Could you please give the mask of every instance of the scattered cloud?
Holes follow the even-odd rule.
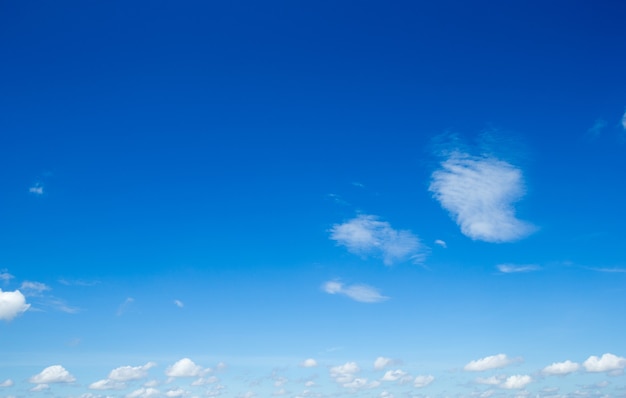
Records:
[[[381,370],[390,365],[394,363],[394,360],[390,358],[382,357],[377,357],[375,361],[374,362],[374,369],[379,370]]]
[[[160,391],[154,388],[140,388],[126,395],[126,398],[150,398],[157,397],[161,395]]]
[[[166,397],[174,398],[178,397],[182,397],[189,394],[188,393],[188,392],[180,388],[176,388],[178,389],[173,389],[168,391],[165,393]]]
[[[43,184],[38,182],[30,187],[29,188],[29,193],[36,195],[43,195],[44,191]]]
[[[332,367],[330,369],[330,377],[336,382],[340,384],[346,384],[351,382],[354,380],[355,376],[360,370],[359,366],[354,362],[348,362],[343,365]]]
[[[47,390],[51,387],[47,384],[39,384],[29,389],[29,391],[34,392],[38,392]]]
[[[134,301],[134,298],[130,297],[129,297],[124,300],[124,301],[118,308],[117,312],[116,313],[117,316],[121,316]]]
[[[218,377],[214,376],[211,376],[207,378],[205,377],[201,377],[190,384],[193,386],[200,386],[212,384],[216,383],[220,381]]]
[[[12,291],[5,291],[3,292],[0,288],[0,320],[10,321],[30,308],[30,304],[27,304],[25,296],[18,290]]]
[[[439,246],[443,248],[447,248],[447,243],[445,241],[438,239],[434,241],[434,243]]]
[[[593,127],[589,128],[587,132],[590,138],[597,138],[605,128],[607,126],[607,122],[603,119],[600,118],[595,121]]]
[[[124,366],[113,369],[107,378],[111,380],[124,382],[132,380],[136,380],[144,378],[148,375],[148,370],[156,366],[156,362],[149,362],[144,365],[140,366]]]
[[[99,281],[88,281],[77,279],[67,279],[63,278],[58,280],[58,282],[66,286],[81,286],[86,287],[93,286],[99,284]]]
[[[21,285],[20,289],[23,291],[26,296],[39,296],[43,292],[51,290],[49,286],[43,283],[30,281],[24,281]]]
[[[402,378],[407,374],[406,372],[399,369],[395,370],[388,370],[383,376],[381,380],[384,381],[396,381]]]
[[[88,388],[94,390],[120,390],[126,388],[126,384],[122,382],[110,380],[111,379],[104,379],[91,383]]]
[[[460,227],[462,233],[472,239],[495,243],[516,241],[530,235],[536,228],[529,223],[516,218],[513,204],[524,196],[525,191],[522,173],[520,169],[504,161],[491,157],[475,157],[461,152],[453,152],[432,175],[429,191],[452,216]]]
[[[9,273],[8,272],[7,270],[3,270],[1,271],[0,272],[0,281],[7,282],[14,278],[14,276]]]
[[[307,368],[317,367],[318,365],[317,361],[316,360],[312,358],[309,358],[300,363],[301,368],[302,367]]]
[[[182,308],[184,307],[184,303],[182,301],[178,300],[174,300],[174,303],[177,307]]]
[[[199,376],[203,375],[203,368],[200,366],[195,364],[191,359],[187,358],[183,358],[172,365],[166,369],[165,374],[171,378],[180,377],[192,377]]]
[[[556,362],[550,365],[545,367],[542,371],[543,374],[550,375],[565,375],[577,371],[581,366],[577,363],[573,362],[569,360],[562,362]]]
[[[496,376],[494,376],[496,375],[484,378],[479,377],[474,381],[478,384],[487,385],[499,385],[505,378],[506,377],[502,375]]]
[[[626,358],[617,356],[613,354],[609,353],[605,353],[600,357],[594,356],[590,356],[587,360],[583,362],[583,367],[589,372],[621,372],[626,366]]]
[[[523,273],[535,271],[542,269],[538,265],[530,264],[525,265],[503,264],[498,264],[497,269],[502,273]]]
[[[435,379],[435,377],[431,375],[419,375],[414,379],[413,383],[414,387],[419,388],[425,387],[432,383]]]
[[[342,224],[335,224],[330,230],[330,238],[346,248],[352,253],[363,256],[372,256],[382,257],[384,265],[390,266],[395,263],[410,260],[416,263],[424,261],[426,248],[422,244],[417,236],[406,230],[394,230],[388,222],[380,221],[378,217],[373,215],[360,215]]]
[[[35,384],[65,383],[70,383],[76,381],[75,377],[68,372],[63,366],[59,365],[54,365],[46,368],[39,373],[29,378],[29,382]]]
[[[352,182],[352,185],[360,188],[364,188],[365,186],[365,185],[359,182]]]
[[[501,368],[506,366],[514,362],[504,354],[496,354],[498,355],[489,356],[476,360],[472,361],[465,365],[464,370],[469,371],[483,371],[493,369]]]
[[[375,288],[364,284],[348,285],[344,285],[343,283],[336,281],[329,281],[323,284],[323,291],[329,294],[339,294],[344,295],[358,302],[373,303],[381,302],[389,299],[389,297],[381,295],[381,293]]]
[[[506,378],[500,387],[506,389],[523,389],[527,385],[532,382],[532,378],[528,375],[514,375]]]
[[[14,385],[14,384],[13,380],[9,379],[7,379],[0,383],[0,388],[10,387]]]

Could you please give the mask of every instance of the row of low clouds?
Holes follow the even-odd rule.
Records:
[[[163,392],[155,388],[162,384],[168,384],[182,378],[194,378],[189,387],[208,386],[218,393],[225,387],[219,385],[220,379],[211,373],[227,368],[225,364],[219,362],[214,369],[199,365],[188,358],[182,358],[166,368],[163,374],[168,377],[166,381],[148,380],[150,369],[157,367],[157,363],[151,362],[138,366],[121,366],[110,371],[107,378],[89,384],[88,389],[96,391],[116,390],[121,391],[132,387],[133,382],[145,381],[140,388],[126,394],[126,398],[153,396],[184,396],[189,392],[176,387]],[[426,387],[436,381],[435,376],[428,374],[412,375],[399,367],[400,361],[384,357],[377,357],[373,363],[369,371],[379,372],[377,376],[370,378],[362,376],[362,368],[355,362],[347,362],[343,364],[327,367],[329,379],[340,387],[352,391],[374,389],[393,384],[405,385],[420,388]],[[504,374],[492,375],[473,379],[476,384],[512,390],[521,390],[541,377],[564,376],[583,371],[591,373],[604,373],[614,376],[621,375],[626,367],[626,358],[609,353],[599,356],[590,356],[580,364],[569,360],[552,363],[533,375],[525,374],[508,375]],[[77,382],[77,378],[61,365],[52,365],[29,378],[28,382],[35,385],[30,391],[41,391],[48,390],[52,384],[73,384]],[[511,358],[504,354],[498,354],[470,361],[462,368],[467,373],[477,373],[498,370],[523,361],[521,358]],[[316,368],[320,366],[317,360],[309,357],[298,364],[303,368]],[[284,387],[289,381],[287,377],[273,377],[275,387]],[[7,379],[0,383],[0,388],[10,388],[16,385],[13,380]],[[296,382],[303,384],[308,388],[318,384],[310,379],[300,379]]]

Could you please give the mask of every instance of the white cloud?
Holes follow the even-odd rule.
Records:
[[[532,264],[524,265],[502,264],[497,265],[498,270],[502,273],[522,273],[536,271],[540,269],[540,267],[536,265]]]
[[[135,380],[147,377],[147,371],[157,365],[153,362],[149,362],[144,365],[132,367],[133,366],[123,366],[112,370],[107,378],[114,381],[119,381],[124,382],[132,380]]]
[[[30,187],[29,188],[29,193],[31,193],[37,195],[43,195],[44,191],[43,190],[43,186],[41,183],[37,183]]]
[[[122,389],[126,388],[126,384],[122,382],[119,382],[108,379],[104,379],[92,383],[89,385],[89,389],[96,390],[113,390]]]
[[[11,291],[7,291],[3,292],[0,288],[0,320],[10,321],[30,308],[30,304],[27,304],[25,297],[19,290]]]
[[[302,367],[309,368],[318,366],[317,362],[316,360],[312,358],[309,358],[300,363],[301,368]]]
[[[505,377],[503,376],[489,376],[491,377],[482,378],[480,377],[475,380],[477,384],[490,385],[499,385]]]
[[[44,283],[29,281],[24,281],[21,285],[20,289],[23,291],[26,296],[33,296],[40,295],[42,292],[51,290],[51,288]]]
[[[434,241],[434,243],[439,246],[443,248],[447,248],[447,243],[445,241],[438,239]]]
[[[61,383],[70,383],[76,381],[75,377],[68,372],[63,366],[59,365],[54,365],[46,368],[40,373],[29,378],[30,383],[38,384]]]
[[[469,371],[483,371],[491,369],[501,368],[508,365],[513,362],[504,354],[499,354],[490,356],[469,362],[464,368],[464,370]]]
[[[171,398],[182,397],[188,394],[188,392],[182,389],[178,388],[176,389],[170,390],[165,393],[166,396]]]
[[[474,240],[479,240],[498,243],[518,240],[532,233],[536,228],[530,224],[516,218],[513,204],[525,194],[524,184],[521,170],[506,162],[494,158],[484,157],[476,157],[457,152],[441,163],[441,168],[433,172],[429,190],[440,203],[455,219],[463,234]]]
[[[577,371],[581,366],[577,363],[573,362],[569,360],[565,360],[567,361],[554,363],[550,365],[545,367],[541,372],[547,375],[565,375]]]
[[[47,384],[39,384],[29,389],[29,391],[34,392],[38,392],[47,390],[51,387]]]
[[[330,369],[330,377],[340,384],[344,384],[352,382],[355,376],[360,370],[359,366],[354,362],[348,362],[343,365],[332,367]]]
[[[9,281],[15,277],[9,273],[5,270],[1,270],[3,271],[0,271],[0,281],[8,282]]]
[[[420,375],[415,378],[413,383],[414,387],[418,388],[425,387],[432,383],[435,379],[435,377],[431,375]]]
[[[394,363],[394,362],[391,358],[381,357],[377,357],[375,361],[374,362],[374,369],[379,370],[380,370]]]
[[[368,383],[368,379],[364,378],[356,378],[350,382],[342,384],[344,388],[346,388],[356,390],[378,388],[376,387],[380,386],[380,382],[376,381],[373,381]]]
[[[399,369],[395,370],[388,370],[383,376],[381,380],[386,381],[396,381],[398,380],[407,374],[407,373]]]
[[[182,308],[184,307],[184,303],[182,301],[178,300],[174,300],[174,303],[177,307]]]
[[[14,385],[14,384],[13,380],[9,379],[7,379],[1,383],[0,384],[0,388],[6,387],[10,387]]]
[[[604,372],[619,371],[623,370],[626,366],[626,358],[620,357],[610,353],[605,353],[600,357],[594,356],[590,356],[587,360],[583,362],[583,365],[588,372]]]
[[[532,382],[532,378],[527,375],[514,375],[507,378],[500,386],[501,387],[507,389],[523,389],[527,385]]]
[[[190,384],[193,386],[201,386],[205,385],[212,384],[219,382],[219,378],[215,376],[211,376],[207,378],[201,377]]]
[[[376,288],[364,284],[348,285],[347,286],[342,283],[335,281],[328,281],[323,285],[323,289],[326,293],[333,294],[342,294],[358,302],[371,303],[381,302],[386,300],[390,297],[383,296]]]
[[[425,254],[425,250],[418,237],[407,230],[394,230],[388,222],[380,221],[376,215],[360,215],[342,224],[335,224],[331,229],[331,239],[344,246],[352,253],[364,256],[373,255],[382,257],[384,264],[389,266],[402,261],[411,260],[416,263],[423,261]]]
[[[128,297],[119,307],[116,313],[117,316],[121,316],[134,301],[134,298],[130,297]]]
[[[200,376],[203,374],[203,370],[201,366],[196,365],[193,361],[188,358],[183,358],[175,363],[171,366],[166,369],[165,374],[170,377],[189,377]]]
[[[156,389],[152,388],[140,388],[126,395],[127,398],[148,398],[157,397],[160,395],[160,391]]]

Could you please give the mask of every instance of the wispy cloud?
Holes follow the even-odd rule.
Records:
[[[587,130],[588,134],[590,138],[597,138],[605,128],[607,126],[607,122],[603,119],[597,119],[592,127]]]
[[[343,283],[336,281],[328,281],[323,286],[324,291],[329,294],[339,294],[344,295],[358,302],[371,303],[375,303],[385,301],[389,299],[389,297],[384,296],[375,288],[364,284],[348,285],[344,285]]]
[[[116,313],[117,316],[121,316],[134,301],[134,298],[130,297],[128,297],[118,308],[117,312]]]
[[[0,271],[0,281],[7,282],[14,278],[13,274],[12,276],[6,269]]]
[[[422,244],[417,236],[407,230],[394,230],[388,222],[380,221],[378,217],[373,215],[360,215],[342,224],[335,224],[330,230],[330,238],[346,248],[354,254],[365,256],[373,255],[382,257],[384,264],[389,266],[395,263],[408,260],[418,263],[424,260],[427,248]]]
[[[445,241],[438,239],[434,241],[434,243],[439,246],[443,248],[447,248],[447,243]]]
[[[621,120],[621,124],[623,129],[626,130],[626,110],[623,115]]]
[[[530,264],[525,265],[505,264],[498,264],[497,269],[502,273],[524,273],[528,272],[537,271],[541,269],[538,265]]]
[[[43,195],[44,191],[43,184],[38,182],[33,185],[29,187],[29,193],[36,195]]]
[[[43,283],[39,282],[28,281],[24,281],[21,285],[20,289],[23,291],[26,296],[40,296],[43,292],[51,290],[49,286]]]
[[[174,299],[174,303],[177,307],[182,308],[184,307],[184,303],[181,301],[176,299],[175,301]]]
[[[531,234],[536,228],[530,223],[517,219],[513,204],[524,196],[525,191],[522,173],[520,169],[504,161],[491,157],[477,157],[459,152],[453,152],[432,175],[429,190],[440,203],[452,216],[460,227],[463,234],[475,240],[497,243],[519,240]]]

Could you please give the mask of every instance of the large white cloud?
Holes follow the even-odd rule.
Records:
[[[344,295],[356,301],[367,303],[375,303],[384,301],[388,299],[388,297],[384,296],[375,288],[364,284],[348,285],[344,285],[343,283],[336,281],[328,281],[323,286],[324,291],[329,294],[339,294]]]
[[[506,162],[490,157],[474,157],[463,153],[455,152],[441,163],[441,168],[433,172],[429,189],[440,203],[443,208],[449,211],[461,229],[462,233],[472,239],[498,243],[514,241],[523,238],[534,231],[535,227],[524,221],[517,219],[515,214],[514,203],[524,195],[525,189],[521,170]]]
[[[407,230],[394,230],[388,222],[380,221],[378,217],[373,215],[360,215],[344,223],[332,225],[330,238],[339,244],[345,246],[350,252],[364,256],[373,255],[382,257],[384,264],[389,265],[399,262],[409,260],[416,262],[423,261],[425,254],[425,248],[421,243],[418,237]]]
[[[626,366],[626,358],[617,356],[613,354],[609,353],[605,353],[600,357],[595,356],[591,356],[585,361],[583,363],[584,368],[589,372],[605,372],[618,371],[623,370]]]
[[[499,386],[506,389],[523,389],[527,385],[532,382],[532,378],[528,375],[515,375],[507,377],[505,381]]]
[[[40,384],[61,383],[70,383],[76,381],[75,377],[68,372],[63,366],[59,365],[54,365],[46,368],[39,373],[28,379],[30,383]]]
[[[195,364],[191,359],[187,358],[183,358],[167,368],[165,374],[170,377],[188,377],[201,376],[203,373],[203,368],[200,366]]]
[[[550,365],[545,367],[541,372],[547,375],[565,375],[577,371],[581,366],[577,363],[573,362],[569,360],[562,362],[555,362]]]
[[[508,365],[513,362],[504,354],[496,354],[498,355],[489,356],[476,360],[472,361],[465,365],[464,370],[469,371],[482,371],[504,367]]]
[[[30,304],[27,304],[25,297],[19,290],[13,291],[7,291],[3,292],[0,288],[0,320],[4,320],[9,321],[13,319],[17,316],[26,311],[30,308]]]
[[[435,377],[431,375],[419,375],[413,380],[414,387],[419,388],[425,387],[432,383],[435,379]]]

